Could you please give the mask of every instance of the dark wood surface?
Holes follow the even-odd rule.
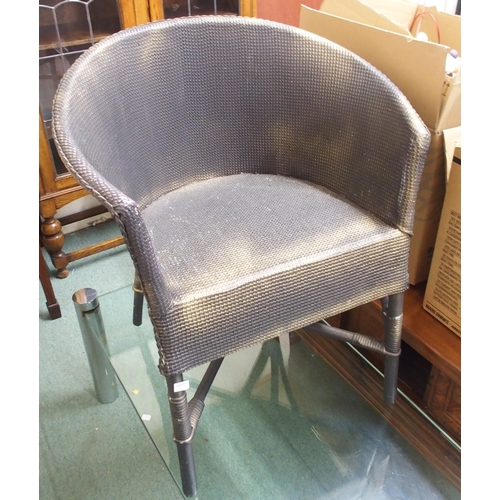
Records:
[[[369,352],[360,351],[367,361],[344,343],[304,332],[300,336],[309,344],[357,390],[359,394],[363,397],[430,462],[434,465],[456,486],[460,488],[461,451],[451,442],[460,443],[461,435],[461,339],[422,308],[426,283],[410,287],[405,295],[403,322],[403,340],[399,379],[399,388],[412,403],[400,395],[394,407],[385,405],[382,399],[382,378],[372,366],[383,372],[383,357]],[[375,301],[332,318],[327,321],[334,326],[380,338],[384,335],[380,301]],[[439,431],[421,412],[428,416],[438,424],[444,432]]]
[[[410,403],[400,395],[396,398],[396,403],[390,406],[383,403],[383,381],[381,376],[365,361],[344,343],[300,330],[296,333],[306,342],[346,380],[356,391],[420,453],[432,464],[454,485],[460,490],[461,484],[461,452]]]

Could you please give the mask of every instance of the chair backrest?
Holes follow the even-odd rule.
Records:
[[[259,19],[223,16],[201,16],[155,22],[124,30],[101,41],[81,56],[66,73],[56,95],[53,115],[55,139],[63,160],[76,178],[113,211],[122,203],[137,204],[139,211],[162,194],[197,180],[240,173],[267,173],[291,176],[319,184],[349,199],[394,226],[411,234],[416,196],[429,139],[428,131],[404,96],[383,74],[349,51],[327,40],[299,29]]]

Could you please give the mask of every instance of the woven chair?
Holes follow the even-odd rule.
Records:
[[[192,441],[207,392],[225,355],[303,327],[385,355],[385,402],[395,402],[402,321],[403,294],[408,285],[408,259],[416,196],[430,134],[404,96],[383,74],[344,48],[303,30],[263,20],[224,16],[202,16],[149,23],[113,34],[85,52],[66,73],[55,96],[53,115],[54,138],[62,160],[76,179],[111,211],[122,232],[136,271],[136,309],[133,320],[140,324],[142,292],[146,300],[159,352],[159,371],[166,377],[170,408],[185,495],[195,495],[196,485]],[[323,319],[377,299],[382,299],[385,329],[384,341],[324,325]],[[183,372],[210,361],[207,374],[189,403]]]

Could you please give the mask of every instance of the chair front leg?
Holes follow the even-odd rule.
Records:
[[[385,333],[384,340],[384,345],[386,352],[384,366],[384,401],[388,404],[394,404],[397,393],[398,375],[399,361],[401,349],[401,341],[403,318],[403,311],[404,293],[398,293],[382,299],[382,309]]]
[[[195,495],[197,491],[194,457],[192,445],[192,441],[194,430],[191,424],[187,395],[185,390],[179,390],[179,384],[183,382],[182,374],[166,377],[169,397],[169,402],[175,442],[177,447],[178,456],[183,490],[185,495],[189,497]]]

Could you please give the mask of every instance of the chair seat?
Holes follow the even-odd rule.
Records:
[[[164,195],[142,210],[142,214],[156,250],[168,303],[163,305],[161,322],[165,324],[168,335],[160,339],[167,351],[175,350],[178,361],[168,371],[177,373],[255,343],[307,325],[374,299],[405,290],[407,283],[407,252],[409,237],[331,192],[307,182],[284,176],[259,174],[239,174],[198,181]],[[178,355],[180,350],[185,350],[185,357]]]

